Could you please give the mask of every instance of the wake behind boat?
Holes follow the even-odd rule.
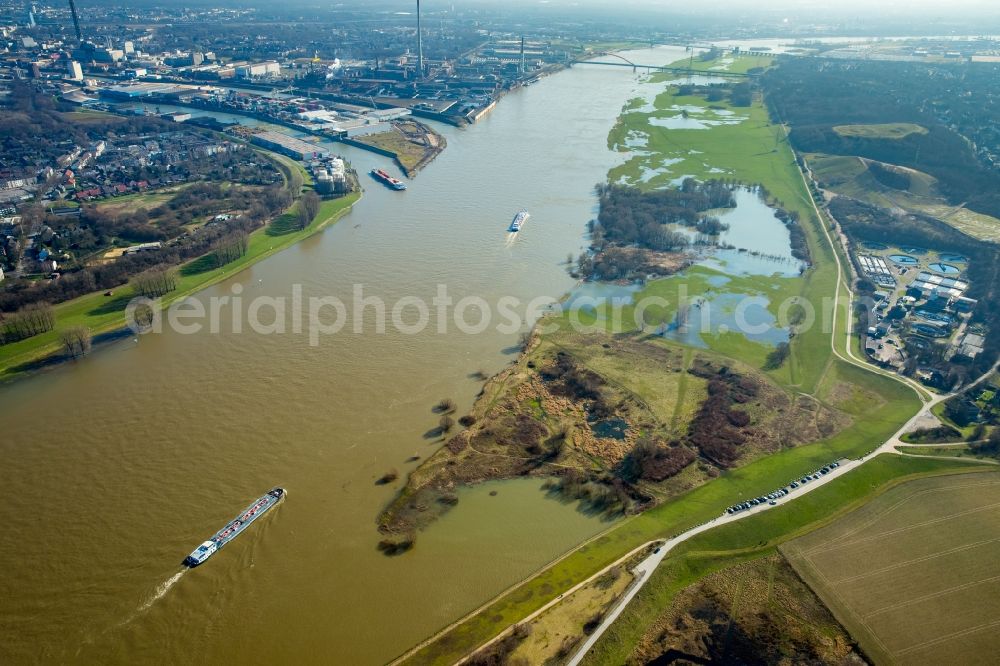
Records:
[[[197,548],[184,560],[184,564],[190,567],[194,567],[203,563],[216,552],[242,532],[251,523],[280,502],[285,495],[285,489],[276,487],[250,505],[236,518],[231,521],[211,538],[203,543]]]
[[[521,209],[515,216],[508,229],[509,232],[514,233],[519,232],[523,225],[530,216],[527,210]]]

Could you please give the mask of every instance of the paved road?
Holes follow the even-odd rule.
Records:
[[[637,575],[637,580],[614,608],[604,619],[601,624],[587,639],[567,664],[574,666],[580,663],[589,651],[647,582],[658,565],[675,546],[705,531],[754,516],[776,507],[765,503],[735,514],[723,514],[716,518],[669,539],[660,549],[638,565],[634,570]],[[899,437],[910,428],[911,424],[935,403],[928,403],[918,414],[911,419],[888,440],[876,450],[859,459],[842,461],[838,467],[818,479],[790,490],[790,494],[777,501],[777,507],[806,494],[855,469],[880,453],[890,452],[895,453],[895,444],[900,442]]]
[[[922,408],[878,448],[856,460],[846,460],[829,473],[794,490],[775,503],[779,506],[800,497],[833,480],[849,473],[869,460],[883,453],[899,454],[895,447],[905,443],[899,438],[925,418],[932,417],[931,408],[955,394],[930,394],[925,388],[909,378],[884,372],[857,358],[851,349],[852,337],[851,326],[846,326],[846,343],[843,355],[837,348],[836,329],[841,285],[843,281],[843,267],[833,239],[823,222],[824,218],[811,196],[811,204],[834,254],[838,275],[834,306],[834,321],[831,347],[834,354],[842,360],[879,374],[888,375],[911,386],[923,400]],[[601,637],[648,581],[658,565],[675,546],[705,531],[759,514],[772,508],[771,504],[763,504],[735,514],[725,514],[670,539],[654,553],[635,568],[637,579],[620,601],[604,619],[599,627],[592,633],[569,661],[569,666],[577,666]],[[971,388],[985,380],[1000,366],[999,361],[992,369],[967,388]],[[854,294],[848,287],[848,314],[852,311]],[[805,174],[800,171],[804,186],[809,190]]]
[[[932,408],[962,390],[972,388],[985,380],[1000,367],[1000,360],[993,368],[967,387],[959,387],[949,394],[933,394],[913,379],[884,371],[855,356],[851,348],[852,338],[851,325],[846,326],[846,342],[843,354],[837,347],[837,316],[839,312],[840,287],[843,283],[843,267],[833,238],[823,222],[824,218],[811,196],[810,201],[828,242],[833,250],[838,276],[834,302],[834,321],[830,348],[839,359],[872,372],[893,378],[912,387],[923,402],[922,408],[889,438],[876,449],[856,460],[841,460],[839,466],[820,478],[791,490],[789,494],[776,501],[777,507],[806,494],[848,473],[882,453],[905,455],[896,450],[896,445],[906,445],[900,438],[923,420],[929,418],[936,419],[931,412]],[[671,550],[679,544],[705,531],[759,514],[774,507],[766,503],[735,514],[726,513],[667,540],[658,549],[634,568],[636,579],[626,593],[570,659],[569,666],[577,666],[648,581],[657,567]],[[640,550],[657,542],[651,542],[630,553],[572,588],[522,620],[518,624],[530,621],[614,566],[618,565]],[[847,293],[847,313],[852,312],[854,295],[848,284]],[[509,628],[489,642],[479,647],[476,652],[508,634]],[[799,171],[808,192],[809,188],[805,173]]]
[[[656,552],[635,567],[636,581],[613,609],[568,662],[569,666],[577,666],[595,644],[647,582],[658,565],[675,546],[705,531],[759,514],[776,507],[769,504],[763,504],[735,514],[724,514],[710,521],[693,528],[670,539]],[[856,460],[843,460],[838,467],[817,479],[790,491],[789,495],[777,500],[777,507],[804,495],[850,472],[878,455],[885,453],[899,454],[895,447],[905,443],[899,438],[927,415],[934,406],[955,394],[934,396],[924,404],[920,411],[911,418],[878,448]],[[999,363],[967,388],[972,388],[985,380],[1000,367]]]

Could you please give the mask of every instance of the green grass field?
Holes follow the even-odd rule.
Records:
[[[974,453],[967,443],[955,443],[953,444],[942,444],[934,446],[897,446],[896,449],[902,453],[909,455],[913,455],[937,457],[948,457],[973,460],[979,460],[995,464],[998,464],[997,459],[988,455]]]
[[[839,136],[872,139],[901,139],[914,134],[927,134],[928,130],[922,126],[910,123],[887,123],[883,124],[860,124],[836,126],[832,128]]]
[[[855,643],[822,602],[780,554],[773,551],[765,556],[730,566],[702,578],[678,593],[667,610],[647,629],[628,659],[631,665],[664,663],[687,664],[859,664],[864,662]]]
[[[898,487],[826,527],[782,546],[782,550],[796,568],[877,663],[920,664],[943,663],[972,663],[1000,652],[1000,579],[994,566],[1000,556],[1000,477],[994,472],[913,481]]]
[[[104,124],[108,123],[113,124],[118,124],[123,123],[125,119],[117,115],[100,111],[88,109],[80,109],[75,111],[63,112],[60,115],[66,120],[78,124],[92,124],[99,123]]]
[[[860,456],[888,437],[917,407],[918,401],[914,393],[897,382],[874,376],[878,389],[888,401],[882,404],[856,405],[862,411],[853,425],[824,442],[787,450],[758,460],[745,467],[728,471],[714,481],[623,522],[617,527],[531,578],[509,595],[501,598],[411,656],[409,663],[422,664],[451,663],[542,605],[561,591],[586,578],[646,541],[674,535],[720,514],[726,507],[741,499],[770,491],[835,459]],[[845,478],[868,479],[868,467],[877,468],[878,483],[884,483],[902,470],[940,467],[939,461],[901,458],[874,461]],[[847,495],[830,498],[827,504],[816,507],[810,500],[817,491],[782,509],[804,502],[813,507],[807,514],[815,519],[850,503],[853,499]],[[867,487],[868,481],[857,481],[858,487]],[[846,366],[843,372],[852,373],[852,366]]]
[[[929,215],[976,239],[1000,243],[1000,219],[948,203],[939,190],[936,179],[928,174],[910,169],[906,170],[910,177],[910,186],[904,190],[887,187],[878,181],[870,172],[864,161],[857,157],[809,154],[806,159],[816,178],[828,190],[884,208],[905,210],[911,213]]]
[[[675,82],[668,82],[652,103],[655,109],[651,112],[636,111],[634,103],[627,106],[609,135],[609,147],[618,150],[639,149],[646,153],[634,156],[609,173],[609,181],[629,183],[645,189],[655,188],[681,176],[691,176],[702,179],[726,177],[750,184],[764,184],[773,200],[798,213],[808,241],[813,267],[800,278],[767,281],[767,290],[778,292],[768,295],[776,305],[789,296],[797,295],[809,301],[820,316],[831,309],[830,299],[837,289],[833,250],[824,238],[783,127],[771,122],[762,100],[755,100],[750,108],[733,107],[726,102],[709,102],[699,96],[680,96]],[[821,325],[812,327],[793,339],[790,361],[772,374],[782,383],[807,393],[813,392],[831,362],[830,331]],[[705,129],[669,129],[655,125],[656,119],[674,117],[681,112],[673,107],[688,109],[689,118],[720,118],[710,114],[719,109],[735,114],[722,119],[746,118],[737,124],[710,125]],[[714,350],[746,358],[761,365],[769,350],[739,335],[717,336],[708,342]],[[737,67],[742,61],[748,69],[759,58],[745,56],[729,67]],[[713,63],[702,61],[699,65],[709,69]],[[636,144],[637,137],[644,137],[645,145]]]
[[[406,170],[412,170],[421,162],[428,153],[427,149],[408,140],[406,136],[394,128],[386,132],[359,137],[357,141],[394,153],[399,164]]]
[[[769,555],[779,545],[832,523],[835,519],[859,508],[905,481],[930,476],[949,475],[942,478],[968,479],[967,474],[981,471],[981,467],[970,467],[954,462],[883,455],[846,475],[831,482],[796,500],[762,514],[706,532],[678,546],[661,564],[647,583],[584,660],[585,664],[624,664],[648,627],[668,610],[678,592],[704,576],[739,563]],[[957,662],[924,662],[929,663],[961,663]],[[838,620],[844,621],[835,610]]]
[[[693,55],[688,58],[672,63],[672,67],[682,67],[709,74],[714,71],[721,71],[742,74],[746,73],[753,69],[765,69],[773,64],[774,57],[767,55],[754,56],[744,55],[729,55],[705,60],[697,55]],[[667,81],[677,75],[669,73],[657,74],[654,80]]]
[[[805,394],[852,417],[850,426],[823,441],[769,455],[628,520],[549,567],[412,654],[410,663],[451,663],[568,588],[647,541],[677,534],[713,517],[739,499],[770,491],[837,458],[861,456],[880,445],[919,409],[918,393],[893,378],[842,361],[833,356],[829,322],[804,331],[793,339],[790,360],[770,375],[789,392]],[[733,109],[724,103],[714,105],[747,118],[738,124],[713,125],[706,129],[671,130],[651,124],[649,119],[679,114],[671,106],[699,107],[688,115],[701,116],[712,110],[702,97],[678,97],[669,83],[653,102],[656,110],[650,113],[637,112],[646,102],[628,104],[608,140],[612,149],[650,151],[652,156],[636,156],[609,174],[609,181],[635,182],[639,187],[654,188],[682,174],[700,178],[725,177],[762,185],[788,210],[798,212],[814,265],[800,278],[737,278],[734,287],[766,294],[776,302],[792,294],[807,299],[821,312],[833,310],[830,300],[840,290],[841,308],[833,338],[838,349],[844,350],[848,323],[845,311],[849,291],[837,278],[836,251],[826,238],[782,127],[771,123],[760,99],[749,108]],[[803,529],[867,499],[898,476],[954,470],[961,463],[924,459],[883,456],[844,478],[774,512],[699,536],[692,544],[712,543],[715,554],[672,558],[656,572],[661,587],[647,586],[629,608],[608,634],[613,637],[621,626],[628,638],[601,639],[598,650],[610,642],[619,646],[592,663],[620,663],[653,617],[641,598],[653,595],[660,611],[674,591],[725,564],[756,556]],[[759,366],[768,349],[734,334],[710,340],[712,350]],[[668,300],[676,293],[677,280],[688,280],[690,296],[708,287],[710,274],[699,269],[646,286],[647,296],[661,290]],[[678,395],[682,389],[677,385],[646,392],[649,398]],[[637,181],[644,169],[665,169],[664,175]],[[635,134],[648,136],[646,147],[635,144]],[[673,311],[668,305],[661,314],[670,317]],[[605,363],[605,371],[621,372]],[[681,160],[664,166],[664,159]]]
[[[121,328],[125,323],[124,311],[128,303],[135,295],[130,285],[123,285],[108,298],[98,291],[54,306],[57,322],[54,330],[18,342],[0,346],[0,380],[8,380],[34,368],[41,359],[61,351],[60,330],[79,325],[87,326],[95,334]],[[342,198],[323,202],[315,219],[307,228],[276,237],[268,234],[268,226],[251,233],[248,253],[243,257],[222,267],[208,270],[185,270],[187,266],[197,265],[200,259],[195,259],[181,266],[178,272],[177,289],[161,299],[163,308],[214,283],[231,276],[253,264],[307,237],[334,222],[347,212],[361,194],[355,193]]]

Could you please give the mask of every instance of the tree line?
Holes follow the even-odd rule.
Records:
[[[613,184],[599,184],[596,188],[599,199],[599,212],[597,220],[590,225],[592,252],[581,255],[576,266],[580,273],[602,279],[616,279],[628,277],[642,270],[648,259],[645,251],[670,252],[684,250],[692,242],[690,236],[670,226],[675,225],[693,228],[705,238],[716,237],[728,227],[717,218],[704,215],[706,210],[736,206],[731,186],[715,179],[702,183],[692,179],[685,179],[680,188],[644,191],[636,187]]]
[[[0,345],[25,339],[52,330],[55,324],[55,315],[52,306],[47,303],[32,303],[21,307],[15,312],[7,314],[0,313]]]
[[[944,195],[954,206],[963,202],[972,210],[1000,217],[1000,175],[995,168],[1000,147],[1000,66],[987,63],[945,65],[941,64],[859,61],[841,62],[818,58],[785,58],[761,78],[774,120],[791,124],[790,138],[798,151],[857,156],[927,172],[936,178]],[[841,135],[833,128],[838,125],[912,123],[927,129],[901,138],[873,138]],[[876,170],[873,175],[891,187],[902,188],[907,185],[899,174]]]
[[[249,245],[249,234],[290,202],[290,196],[279,188],[272,196],[262,196],[247,214],[206,225],[166,245],[160,249],[124,255],[109,263],[98,263],[72,267],[58,279],[36,282],[21,280],[7,280],[0,292],[0,312],[12,312],[25,305],[34,302],[59,303],[94,291],[113,289],[128,282],[129,278],[157,265],[175,265],[201,256],[210,255],[211,267],[221,266],[245,255]]]

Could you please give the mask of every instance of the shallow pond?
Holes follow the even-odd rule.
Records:
[[[609,418],[592,423],[591,428],[596,436],[600,438],[611,438],[621,440],[625,439],[628,424],[624,419],[618,418]]]
[[[635,294],[643,287],[636,283],[623,285],[612,283],[587,281],[577,285],[567,296],[562,303],[563,310],[579,309],[584,312],[594,312],[606,304],[624,306],[632,303]]]
[[[693,300],[687,309],[682,311],[687,316],[680,316],[671,323],[663,334],[667,338],[689,345],[704,348],[709,347],[704,337],[735,332],[740,333],[749,340],[773,346],[789,340],[789,330],[779,327],[776,319],[767,308],[769,304],[768,298],[758,295],[714,292]]]
[[[680,114],[675,116],[663,117],[650,117],[648,120],[649,124],[654,126],[677,130],[686,129],[705,130],[715,126],[726,125],[735,125],[744,121],[745,117],[732,117],[724,119],[710,119],[702,117],[686,116]]]
[[[737,207],[712,212],[729,228],[718,237],[720,244],[732,246],[732,249],[716,249],[700,264],[731,274],[742,274],[796,276],[800,274],[804,263],[792,256],[789,230],[755,191],[741,188],[733,192]]]

